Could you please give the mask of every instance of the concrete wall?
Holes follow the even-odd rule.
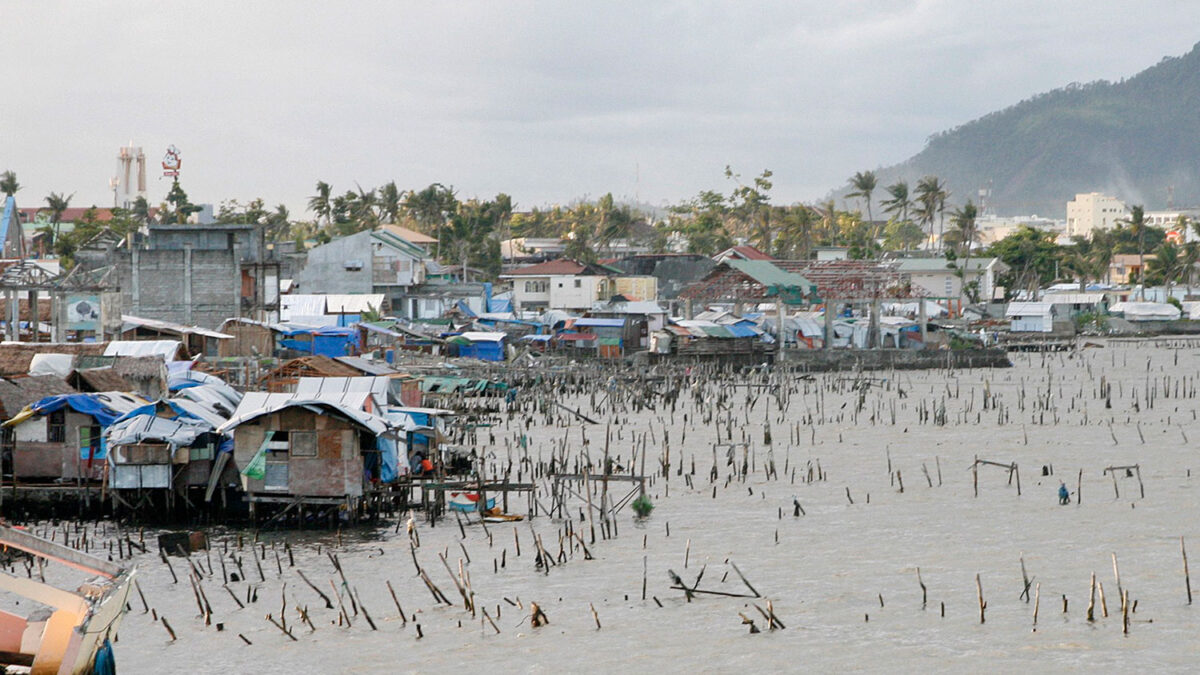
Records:
[[[550,293],[549,308],[554,309],[574,310],[581,309],[589,309],[596,300],[601,299],[601,284],[606,285],[607,278],[598,276],[554,276],[550,277]]]
[[[248,225],[158,225],[150,227],[149,248],[156,250],[182,250],[188,248],[196,250],[238,250],[240,259],[245,261],[260,260],[265,252],[260,250],[258,228]]]
[[[122,311],[128,314],[215,329],[227,318],[241,315],[241,269],[233,250],[187,250],[152,249],[133,251],[118,262],[121,293]]]
[[[371,231],[365,231],[337,239],[309,250],[307,262],[295,279],[301,293],[310,294],[364,294],[372,292],[372,262]],[[360,269],[347,269],[347,264],[350,260],[362,265]]]

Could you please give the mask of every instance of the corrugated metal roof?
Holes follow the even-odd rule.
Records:
[[[801,289],[807,293],[815,286],[808,279],[798,274],[787,272],[769,261],[757,260],[728,260],[725,264],[745,274],[764,286],[777,289]]]
[[[625,319],[604,318],[581,318],[574,321],[574,326],[591,327],[616,327],[614,328],[624,327],[625,323]]]
[[[197,326],[189,326],[166,321],[122,314],[123,331],[136,327],[148,328],[152,330],[182,335],[195,334],[216,339],[233,339],[234,336],[210,330]]]

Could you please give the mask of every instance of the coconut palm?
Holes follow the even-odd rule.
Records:
[[[902,180],[887,187],[886,189],[891,198],[883,201],[882,204],[886,212],[904,222],[908,220],[908,213],[912,203],[909,193],[909,184]]]
[[[396,223],[402,210],[402,201],[405,193],[398,189],[394,181],[390,181],[378,189],[376,200],[380,221],[386,223]]]
[[[1129,217],[1120,221],[1129,226],[1131,233],[1138,239],[1139,273],[1139,281],[1140,287],[1138,295],[1139,299],[1144,299],[1145,273],[1145,264],[1144,255],[1146,226],[1144,218],[1144,208],[1141,204],[1131,207],[1131,209]]]
[[[324,219],[326,227],[331,224],[332,208],[331,197],[332,189],[330,185],[322,181],[318,181],[316,185],[316,190],[317,194],[309,198],[308,205],[308,209],[316,215],[318,220]]]
[[[877,178],[873,171],[867,171],[865,172],[857,172],[854,176],[850,178],[850,183],[854,190],[846,194],[846,198],[859,198],[863,199],[866,205],[867,217],[868,222],[873,222],[872,205],[872,195],[877,186]]]
[[[7,170],[0,175],[0,192],[3,192],[6,196],[10,197],[14,196],[16,192],[21,188],[14,171]]]
[[[918,205],[918,218],[928,228],[932,237],[932,228],[935,217],[940,217],[939,236],[939,247],[944,228],[944,216],[945,206],[950,194],[943,181],[936,176],[929,175],[922,178],[918,183],[916,189],[916,201]]]
[[[971,257],[972,245],[978,237],[976,228],[977,208],[970,199],[965,205],[952,214],[952,223],[956,228],[953,233],[958,247],[958,255],[964,259],[960,270],[962,281],[960,296],[966,289],[970,272],[969,265]]]
[[[431,230],[435,230],[438,241],[435,255],[440,258],[442,233],[447,217],[457,209],[458,202],[452,188],[448,188],[438,183],[434,183],[419,191],[409,191],[404,198],[403,207],[408,213],[428,234]]]
[[[52,245],[58,241],[59,237],[60,224],[65,211],[69,206],[73,194],[64,196],[58,193],[52,192],[45,199],[49,209],[53,235]]]

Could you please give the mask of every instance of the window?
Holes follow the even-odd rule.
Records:
[[[525,282],[524,288],[526,293],[544,293],[548,291],[549,287],[549,282],[546,280],[530,280]]]
[[[50,413],[47,417],[47,438],[48,442],[57,443],[63,443],[66,441],[65,422],[65,407]]]
[[[313,458],[317,457],[317,444],[315,432],[292,432],[290,435],[290,457]]]
[[[575,279],[574,282],[574,287],[577,288],[581,288],[582,284],[581,280],[579,279]]]

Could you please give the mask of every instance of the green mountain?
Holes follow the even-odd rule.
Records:
[[[901,164],[878,170],[879,194],[897,179],[907,179],[912,187],[923,175],[937,175],[948,182],[955,205],[971,198],[978,202],[980,189],[991,188],[990,207],[1001,215],[1036,215],[1064,218],[1066,204],[1076,193],[1097,191],[1112,194],[1130,204],[1143,204],[1148,209],[1165,209],[1171,185],[1176,207],[1200,205],[1200,43],[1188,53],[1178,57],[1169,57],[1133,77],[1114,83],[1106,81],[1071,85],[1039,95],[932,137],[921,152]]]

